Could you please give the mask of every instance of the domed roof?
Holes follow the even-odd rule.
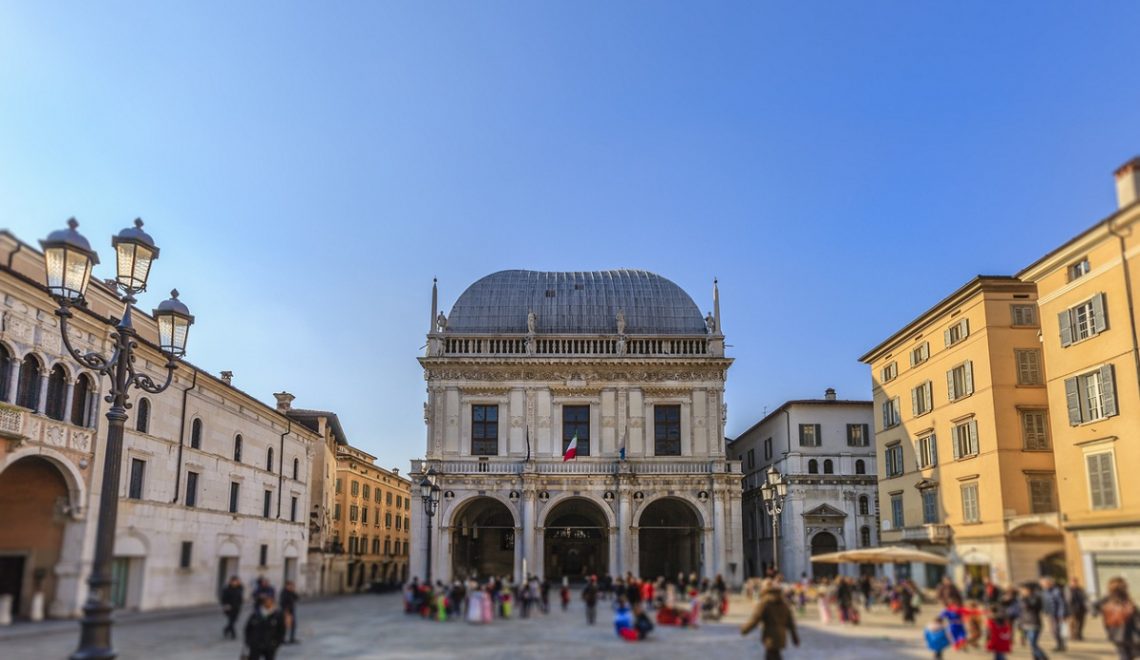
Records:
[[[615,270],[592,272],[544,272],[521,270],[508,270],[490,274],[470,285],[456,300],[447,323],[447,331],[478,333],[527,333],[528,313],[532,311],[537,315],[535,331],[539,333],[617,334],[617,312],[624,314],[626,334],[653,335],[706,334],[706,324],[698,307],[687,293],[668,279],[643,270]]]

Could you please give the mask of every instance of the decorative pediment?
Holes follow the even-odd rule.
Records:
[[[844,518],[848,515],[846,513],[826,503],[802,514],[805,518],[810,517],[823,517],[827,518],[834,517]]]
[[[913,486],[920,491],[935,488],[938,486],[938,482],[934,480],[930,479],[922,479]]]

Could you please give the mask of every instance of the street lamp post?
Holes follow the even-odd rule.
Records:
[[[773,571],[779,573],[779,552],[778,547],[779,519],[787,493],[788,484],[786,480],[776,469],[774,465],[766,472],[766,484],[760,488],[766,509],[772,521],[773,539]]]
[[[433,530],[432,519],[436,512],[439,503],[440,487],[436,484],[437,474],[434,468],[430,468],[419,485],[422,501],[427,519],[426,550],[427,555],[426,560],[425,581],[429,589],[432,584],[432,542]]]
[[[170,385],[178,358],[184,355],[188,331],[194,319],[176,292],[153,311],[159,333],[159,347],[167,357],[165,382],[159,385],[148,375],[136,371],[134,366],[138,337],[132,323],[132,309],[136,294],[145,291],[150,266],[160,253],[139,219],[111,239],[116,253],[117,277],[113,282],[125,309],[111,336],[115,348],[110,358],[95,352],[81,352],[71,345],[68,329],[73,307],[86,307],[85,295],[93,267],[99,260],[89,243],[76,229],[78,224],[73,217],[65,229],[54,232],[40,242],[44,252],[47,287],[60,306],[57,312],[64,346],[69,354],[83,366],[109,378],[110,388],[105,400],[112,405],[105,417],[109,422],[97,523],[94,561],[88,581],[89,593],[84,608],[79,646],[71,660],[110,660],[116,657],[111,641],[110,571],[116,527],[124,426],[130,406],[128,392],[131,386],[153,394],[161,393]]]

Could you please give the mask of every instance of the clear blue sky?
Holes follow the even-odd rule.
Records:
[[[416,362],[428,328],[431,278],[438,275],[445,309],[472,280],[498,269],[585,270],[627,267],[657,271],[686,288],[707,311],[713,276],[720,277],[725,331],[736,359],[728,384],[730,436],[788,398],[819,396],[830,385],[845,397],[869,397],[870,374],[855,358],[975,274],[1010,273],[1115,209],[1111,171],[1140,150],[1140,94],[1135,53],[1140,2],[894,2],[706,3],[627,2],[261,3],[0,3],[0,223],[31,242],[76,216],[109,265],[108,236],[141,215],[163,250],[144,307],[176,284],[199,319],[191,335],[190,359],[211,372],[234,370],[237,384],[265,400],[282,388],[297,394],[296,406],[338,410],[352,442],[401,469],[424,450],[422,374]]]

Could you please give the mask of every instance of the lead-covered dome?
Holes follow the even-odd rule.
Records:
[[[447,331],[477,333],[526,333],[528,329],[528,312],[533,311],[537,315],[535,331],[539,333],[614,334],[618,331],[617,315],[620,310],[624,315],[626,334],[645,335],[680,335],[705,334],[707,330],[703,316],[691,297],[677,285],[662,276],[642,270],[615,270],[592,272],[544,272],[521,270],[508,270],[487,275],[469,286],[456,301],[447,322]]]

